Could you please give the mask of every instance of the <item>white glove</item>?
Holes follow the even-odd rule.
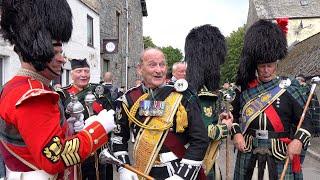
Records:
[[[97,115],[93,115],[91,116],[87,119],[85,121],[84,129],[94,122],[95,121],[97,120]]]
[[[85,128],[91,124],[95,121],[97,121],[103,126],[107,133],[111,132],[116,126],[114,120],[114,116],[115,112],[114,110],[110,110],[108,111],[104,109],[105,110],[100,111],[100,113],[96,116],[92,116],[85,121],[85,125],[84,128]]]
[[[139,180],[137,174],[125,168],[121,167],[120,167],[118,171],[120,176],[120,180]]]
[[[175,174],[174,175],[167,178],[164,180],[182,180],[184,179],[179,176]]]

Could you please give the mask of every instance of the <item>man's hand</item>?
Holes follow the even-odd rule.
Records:
[[[226,124],[229,131],[231,129],[233,121],[233,116],[230,112],[228,113],[224,112],[220,114],[219,118],[221,119],[221,123]]]
[[[291,141],[288,145],[287,152],[288,157],[289,155],[290,160],[292,160],[294,155],[299,155],[301,153],[302,147],[302,142],[297,139],[295,139]]]
[[[72,128],[74,132],[78,132],[82,130],[84,127],[84,117],[83,113],[79,113],[81,114],[77,114],[76,116],[69,117],[67,120],[67,121],[70,125]]]
[[[233,138],[234,144],[237,149],[242,152],[244,152],[244,151],[246,147],[244,138],[242,134],[240,133],[236,133],[238,134],[235,134]]]

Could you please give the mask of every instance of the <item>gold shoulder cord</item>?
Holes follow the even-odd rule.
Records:
[[[122,106],[130,121],[131,121],[137,125],[141,128],[147,129],[150,130],[154,130],[163,131],[170,128],[170,127],[174,124],[170,123],[166,126],[162,127],[155,127],[149,126],[145,124],[144,124],[137,119],[136,120],[135,116],[139,107],[141,101],[146,99],[148,97],[148,93],[145,93],[137,100],[129,111],[127,107],[123,102],[122,105]]]

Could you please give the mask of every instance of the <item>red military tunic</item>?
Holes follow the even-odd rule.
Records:
[[[63,172],[67,168],[79,163],[85,159],[93,152],[107,142],[108,138],[106,131],[99,122],[95,122],[75,135],[69,136],[67,134],[68,125],[59,108],[59,95],[51,90],[45,82],[38,80],[39,74],[36,74],[34,78],[31,72],[31,76],[23,75],[17,75],[6,84],[2,92],[0,100],[0,110],[1,124],[5,124],[5,130],[12,126],[14,131],[0,132],[6,135],[11,133],[15,136],[21,137],[22,143],[16,143],[11,140],[2,139],[1,148],[2,154],[4,158],[6,166],[12,171],[16,171],[23,172],[35,170],[35,168],[45,171],[50,174],[55,174]],[[25,161],[31,165],[27,166],[21,161]],[[21,158],[24,160],[17,160]]]

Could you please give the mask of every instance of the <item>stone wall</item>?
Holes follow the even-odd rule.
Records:
[[[126,6],[125,1],[99,0],[101,5],[99,14],[100,16],[100,31],[101,59],[101,69],[103,69],[103,63],[108,61],[109,63],[108,71],[111,71],[114,75],[114,83],[119,86],[126,86],[126,78],[125,76],[126,72],[126,68],[125,64],[126,60],[126,45],[127,31]],[[128,1],[129,5],[128,11],[129,15],[128,34],[129,43],[128,50],[129,50],[128,57],[128,87],[134,86],[134,82],[137,77],[136,70],[136,66],[139,60],[140,53],[143,49],[142,21],[142,15],[141,2],[136,0],[134,1]],[[118,39],[118,51],[113,54],[106,54],[103,45],[103,39]],[[103,74],[101,71],[101,78]]]

